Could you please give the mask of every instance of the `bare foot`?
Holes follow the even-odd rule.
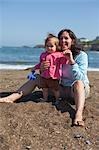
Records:
[[[0,98],[0,103],[12,103],[16,101],[17,99],[21,98],[23,94],[22,91],[19,93],[14,93],[6,97]]]
[[[75,118],[73,122],[73,125],[76,126],[82,126],[83,127],[84,126],[84,122],[82,116],[83,115],[79,113],[78,115],[78,112],[75,116]]]
[[[73,125],[74,126],[79,126],[84,127],[84,121],[83,120],[81,121],[74,120]]]

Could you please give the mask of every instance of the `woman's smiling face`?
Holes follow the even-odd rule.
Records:
[[[69,33],[65,31],[60,35],[59,42],[62,49],[63,50],[71,49],[71,44],[72,46],[73,41],[69,35]]]

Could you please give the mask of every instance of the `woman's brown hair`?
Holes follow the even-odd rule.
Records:
[[[82,47],[78,44],[77,40],[78,42],[76,35],[69,29],[65,29],[61,30],[58,34],[58,38],[60,41],[60,38],[63,33],[64,32],[68,32],[69,35],[72,40],[73,40],[73,45],[72,43],[71,49],[73,56],[74,57],[79,54],[82,49]]]

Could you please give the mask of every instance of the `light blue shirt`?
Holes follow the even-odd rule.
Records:
[[[74,61],[75,59],[75,63],[74,65],[64,64],[62,68],[62,75],[60,83],[64,86],[72,86],[75,81],[79,80],[83,81],[84,85],[89,84],[89,82],[87,74],[88,62],[88,58],[87,54],[83,51],[79,51],[81,52],[79,54],[75,56]]]

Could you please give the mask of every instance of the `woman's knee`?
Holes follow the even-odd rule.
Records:
[[[78,81],[75,81],[73,88],[74,86],[74,90],[84,90],[84,83],[80,80],[76,80]]]
[[[84,89],[84,84],[81,80],[77,80],[76,82],[75,80],[74,87],[74,88],[78,88],[83,87]]]

